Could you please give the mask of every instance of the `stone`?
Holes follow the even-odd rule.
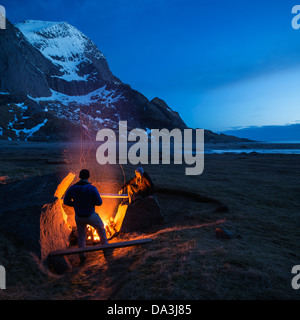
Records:
[[[153,128],[166,128],[168,129],[179,128],[183,129],[188,127],[186,125],[177,112],[172,110],[163,100],[156,97],[147,103],[144,108],[144,120],[146,127]]]
[[[232,233],[225,228],[223,227],[219,227],[221,228],[216,228],[215,231],[216,237],[220,239],[232,239],[233,235]]]
[[[128,232],[141,231],[161,222],[164,220],[162,212],[157,200],[155,196],[149,196],[149,197],[142,199],[136,201],[130,204],[120,205],[115,220],[120,228],[120,232]],[[123,217],[123,221],[119,218],[121,216]]]
[[[72,270],[72,267],[69,261],[66,257],[58,256],[53,256],[49,259],[48,264],[49,262],[49,269],[54,273],[61,275],[67,272],[68,271]]]
[[[36,255],[43,261],[51,250],[56,250],[63,249],[69,246],[69,237],[72,231],[67,222],[67,217],[63,210],[60,198],[54,196],[55,194],[60,196],[64,193],[62,189],[66,190],[71,182],[71,177],[68,172],[61,172],[61,173],[30,177],[20,181],[10,183],[6,185],[0,185],[0,218],[1,222],[0,227],[0,231],[11,236],[24,247]]]
[[[70,236],[72,229],[67,222],[67,217],[62,208],[61,201],[60,199],[55,199],[51,204],[45,204],[41,211],[40,222],[40,235],[41,257],[42,261],[47,257],[50,252],[55,251],[59,249],[67,248],[70,244]]]

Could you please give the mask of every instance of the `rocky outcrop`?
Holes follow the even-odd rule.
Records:
[[[68,247],[71,230],[67,222],[67,217],[62,208],[61,201],[57,196],[57,191],[59,184],[63,181],[68,182],[60,188],[64,190],[69,186],[69,181],[64,180],[65,176],[68,177],[67,173],[58,173],[49,175],[32,177],[16,182],[5,185],[0,185],[0,192],[1,196],[0,201],[0,218],[1,222],[0,227],[0,231],[12,237],[21,245],[38,256],[41,260],[45,260],[49,252]]]
[[[107,82],[115,82],[119,84],[120,80],[112,74],[104,56],[93,42],[81,32],[66,22],[50,22],[29,20],[15,25],[24,35],[34,48],[38,49],[47,60],[56,68],[53,72],[45,74],[49,87],[54,90],[61,93],[73,96],[86,94],[97,89]]]
[[[2,49],[0,53],[0,139],[33,141],[73,140],[78,137],[93,138],[102,127],[118,130],[118,121],[127,121],[129,130],[136,128],[185,128],[186,126],[177,113],[172,111],[162,100],[155,98],[151,102],[141,93],[133,89],[128,85],[121,82],[111,71],[103,54],[92,41],[78,30],[65,22],[26,21],[13,26],[8,20],[7,30],[1,30],[0,45]]]
[[[26,21],[13,26],[7,19],[7,30],[0,30],[0,139],[35,141],[75,141],[80,138],[94,141],[97,132],[103,128],[109,128],[117,131],[119,121],[127,121],[128,131],[134,128],[151,129],[160,129],[165,128],[170,130],[174,128],[185,129],[187,126],[177,112],[173,111],[164,101],[156,97],[150,101],[141,93],[133,89],[128,85],[121,82],[110,70],[104,55],[90,39],[74,27],[65,22]],[[205,142],[233,142],[241,139],[232,137],[217,135],[210,131],[205,131]]]
[[[0,30],[1,35],[0,40],[1,49],[0,54],[0,92],[7,92],[19,95],[30,95],[34,97],[43,96],[50,96],[51,92],[47,80],[47,74],[52,74],[60,70],[52,64],[35,48],[30,44],[22,33],[7,20],[7,26],[5,30]]]
[[[177,112],[173,111],[166,103],[166,102],[156,97],[152,100],[145,104],[144,110],[144,114],[143,118],[145,126],[149,128],[165,128],[169,129],[178,128],[182,129],[187,128],[186,124],[182,120]]]
[[[60,249],[68,248],[70,244],[70,235],[72,230],[67,221],[67,217],[63,211],[60,199],[56,199],[49,204],[45,204],[41,210],[40,221],[40,245],[41,251],[40,256],[42,260],[45,260],[50,252]]]
[[[119,209],[121,215],[124,215],[120,230],[120,232],[127,232],[142,231],[148,228],[156,225],[164,220],[162,212],[157,200],[155,196],[150,196],[144,199],[140,199],[128,205],[120,205]],[[115,219],[118,222],[118,213]],[[124,210],[123,206],[127,206],[126,210]]]

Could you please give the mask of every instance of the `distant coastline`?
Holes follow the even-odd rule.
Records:
[[[300,140],[285,140],[281,141],[275,140],[277,141],[267,141],[264,143],[272,143],[287,144],[300,144]]]
[[[290,141],[271,141],[265,142],[261,141],[245,143],[239,143],[217,144],[205,143],[205,154],[221,154],[228,153],[239,154],[244,153],[248,154],[252,153],[267,154],[300,154],[300,140],[292,140]]]
[[[245,138],[249,139],[263,142],[268,143],[300,143],[300,123],[293,123],[295,124],[279,125],[269,125],[258,127],[260,126],[252,126],[244,128],[238,128],[230,130],[223,131],[222,133],[229,135],[233,135],[240,138]]]

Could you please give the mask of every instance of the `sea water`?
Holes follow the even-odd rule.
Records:
[[[246,153],[248,154],[254,152],[264,154],[300,154],[300,149],[205,149],[205,154],[221,154],[228,153],[237,154]]]

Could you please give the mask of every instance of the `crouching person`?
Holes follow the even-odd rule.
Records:
[[[91,184],[88,180],[90,176],[89,171],[85,169],[81,170],[79,175],[80,181],[75,184],[68,189],[65,195],[64,200],[64,204],[71,207],[74,207],[75,213],[75,219],[77,227],[78,235],[78,247],[86,247],[86,230],[87,224],[95,228],[100,238],[100,244],[106,244],[108,243],[105,230],[104,225],[100,217],[95,211],[95,206],[102,206],[102,200],[98,191],[96,187]],[[85,253],[80,253],[80,260],[82,264],[86,259]],[[105,254],[109,254],[106,250]]]
[[[146,173],[142,167],[140,167],[135,170],[135,176],[124,184],[119,192],[119,194],[121,194],[127,191],[129,198],[129,203],[131,203],[137,200],[142,199],[151,195],[153,195],[153,191],[154,187],[152,180],[151,180],[149,175]]]

